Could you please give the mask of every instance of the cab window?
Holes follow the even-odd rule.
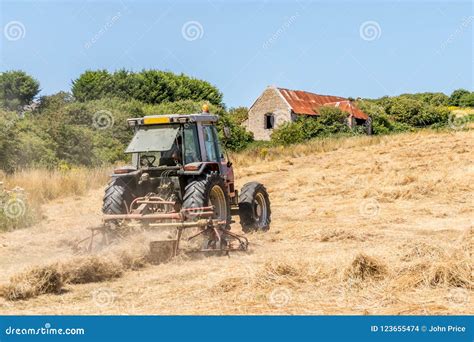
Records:
[[[217,155],[219,158],[219,160],[223,159],[223,155],[221,146],[219,140],[218,136],[218,132],[216,126],[212,126],[213,133],[215,138],[216,149],[217,151]]]
[[[185,149],[184,153],[185,157],[185,164],[201,161],[201,155],[199,146],[199,142],[196,125],[192,124],[190,125],[188,124],[184,126],[183,134],[184,132],[184,138],[185,144],[184,142]]]
[[[213,126],[203,125],[203,129],[204,143],[206,151],[207,160],[210,161],[219,162],[220,160],[220,156],[218,148],[216,142],[217,142],[217,138],[215,134],[215,131]]]

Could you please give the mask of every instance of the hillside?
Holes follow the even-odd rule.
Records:
[[[59,295],[44,295],[24,301],[6,301],[0,297],[0,314],[381,314],[471,314],[474,308],[472,269],[473,236],[472,232],[474,168],[472,131],[447,133],[425,132],[390,136],[349,138],[326,144],[295,147],[265,156],[256,166],[250,165],[255,156],[242,154],[236,156],[236,172],[239,185],[252,180],[263,182],[271,195],[273,219],[269,233],[248,234],[251,245],[249,253],[234,253],[227,257],[215,257],[191,259],[180,258],[158,266],[148,265],[136,271],[126,271],[122,277],[105,282],[66,286],[66,291]],[[29,266],[67,260],[73,256],[70,246],[74,240],[87,236],[86,227],[99,224],[102,189],[96,189],[85,196],[56,200],[44,206],[45,219],[34,227],[0,234],[0,284],[5,284],[12,275]],[[122,242],[124,249],[137,245],[135,240]],[[231,228],[237,232],[241,229],[236,222]]]

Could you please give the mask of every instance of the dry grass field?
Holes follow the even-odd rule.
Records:
[[[99,224],[102,189],[94,189],[83,195],[56,199],[43,206],[44,220],[30,228],[0,234],[0,281],[1,287],[0,314],[318,314],[470,314],[474,313],[473,244],[473,191],[474,177],[473,132],[466,131],[447,133],[426,132],[379,137],[364,137],[314,142],[307,145],[234,155],[238,184],[256,180],[265,184],[271,196],[273,219],[270,232],[247,234],[251,244],[248,252],[233,253],[228,257],[189,258],[182,256],[160,266],[146,263],[146,241],[154,237],[144,235],[136,236],[94,256],[73,255],[71,243],[87,235],[86,227]],[[237,221],[231,228],[238,233],[241,229]]]

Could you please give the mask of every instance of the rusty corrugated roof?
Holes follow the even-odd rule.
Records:
[[[347,99],[339,96],[321,95],[299,90],[291,90],[283,88],[277,88],[277,89],[288,103],[295,114],[312,115],[319,115],[318,108],[324,105],[329,105],[337,107],[355,117],[366,120],[368,116]]]
[[[323,104],[326,106],[333,106],[338,108],[343,111],[349,113],[351,117],[352,116],[356,118],[366,120],[368,119],[368,115],[362,111],[350,101],[348,100],[344,100],[346,101],[339,101]]]

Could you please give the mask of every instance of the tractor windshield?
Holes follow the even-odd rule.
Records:
[[[143,126],[137,131],[129,145],[124,153],[158,152],[162,152],[171,150],[178,137],[180,126],[178,125],[165,125]]]

